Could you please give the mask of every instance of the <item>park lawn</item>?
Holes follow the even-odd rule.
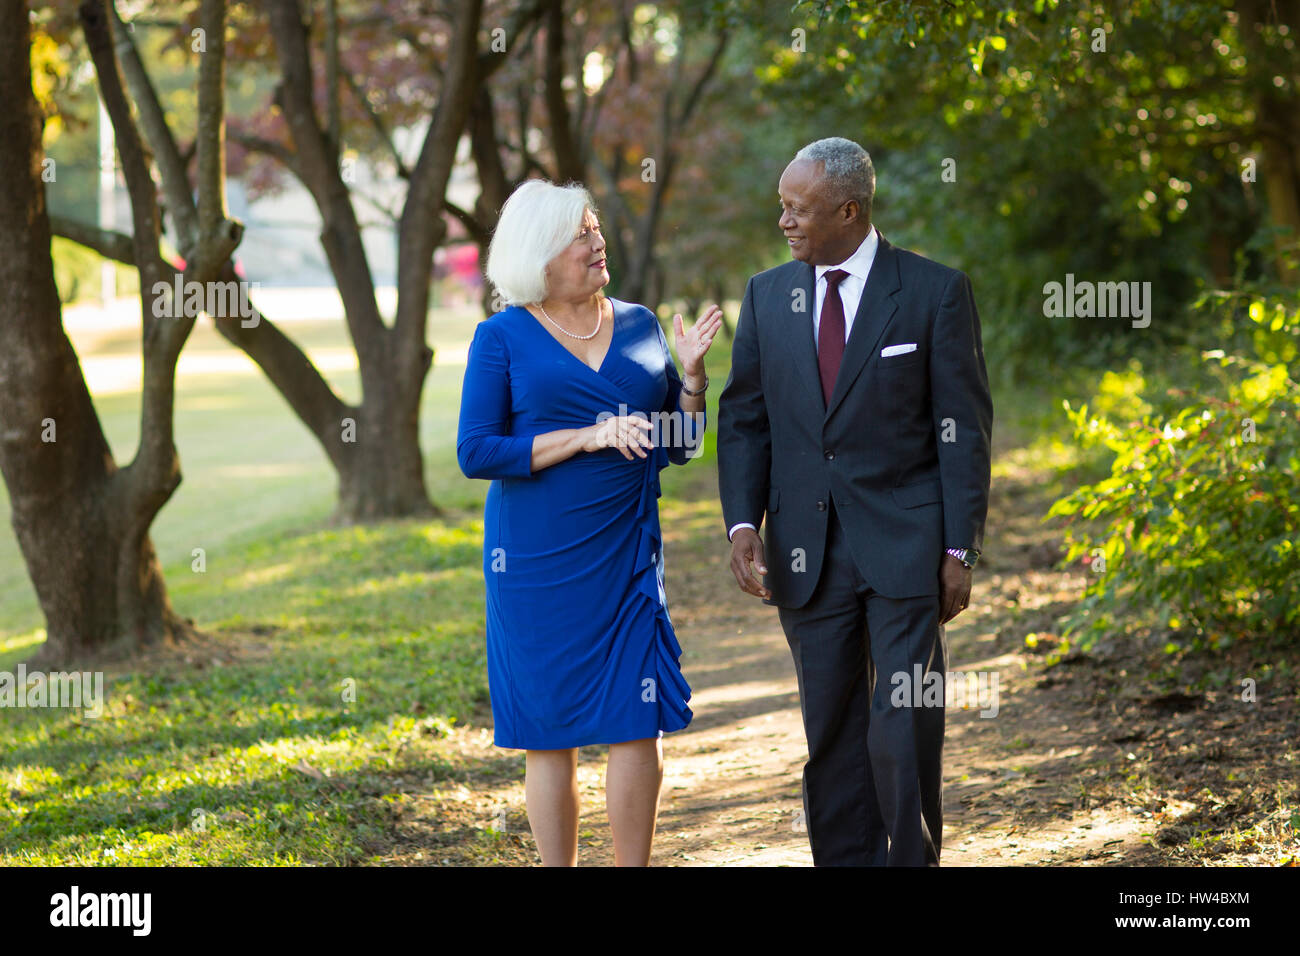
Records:
[[[394,521],[375,527],[306,530],[272,538],[253,538],[229,549],[229,572],[212,572],[172,588],[173,601],[218,638],[183,652],[149,655],[106,673],[106,709],[99,719],[76,711],[9,710],[5,715],[3,768],[0,772],[0,864],[342,864],[363,862],[379,849],[396,779],[417,776],[432,787],[454,767],[436,742],[485,701],[479,519],[464,516],[452,521]],[[184,580],[185,570],[169,569],[169,580]]]
[[[426,384],[422,418],[427,484],[446,516],[340,529],[329,524],[335,481],[322,455],[258,374],[204,374],[180,381],[177,434],[186,479],[158,518],[153,533],[174,607],[209,635],[192,647],[148,653],[105,669],[105,708],[98,718],[80,710],[4,709],[0,733],[0,865],[325,865],[383,863],[401,803],[414,791],[433,795],[460,785],[465,759],[447,737],[453,726],[488,716],[481,559],[482,503],[488,484],[463,478],[453,453],[463,364],[436,365]],[[10,532],[5,540],[0,669],[11,671],[42,641],[41,618]],[[126,392],[96,397],[97,408],[114,449],[133,448],[139,397]],[[229,349],[202,325],[187,349]],[[355,371],[329,374],[343,396],[355,398]],[[501,771],[522,777],[522,753],[502,752]],[[489,827],[480,835],[485,863],[496,858],[497,835]],[[318,346],[331,334],[322,325],[294,338]],[[712,377],[725,381],[726,344],[720,343]],[[711,434],[697,466],[711,467],[716,452]],[[664,481],[667,506],[678,478],[669,468]],[[194,548],[203,548],[204,571],[195,570]]]
[[[0,865],[325,865],[386,863],[395,856],[397,821],[416,797],[451,806],[467,781],[485,769],[456,742],[455,727],[488,719],[481,565],[481,507],[487,484],[463,478],[454,459],[455,426],[462,369],[451,347],[426,383],[421,432],[430,494],[447,511],[442,519],[392,521],[365,527],[330,527],[335,480],[319,451],[260,374],[224,371],[183,377],[178,392],[178,440],[186,478],[152,530],[174,606],[210,636],[193,647],[148,653],[105,670],[107,707],[100,718],[69,710],[5,710],[0,734]],[[709,494],[716,491],[716,399],[726,378],[727,342],[719,339],[712,358],[708,434],[701,458],[663,473],[662,521],[675,536],[723,533]],[[12,670],[42,639],[39,614],[10,536],[0,543],[0,570],[9,586],[1,601],[0,670]],[[122,391],[97,397],[97,408],[118,454],[134,445],[138,397]],[[458,862],[509,862],[515,852],[487,820],[470,824],[455,853]],[[338,324],[300,324],[291,331],[313,351],[341,347]],[[521,780],[523,753],[503,750],[486,772]],[[230,352],[211,330],[201,325],[186,351]],[[344,397],[356,397],[355,370],[328,374]],[[1053,417],[1048,404],[1018,397],[1007,405]],[[194,548],[202,548],[206,570],[194,570]],[[109,341],[99,351],[130,350]]]
[[[333,528],[328,523],[337,482],[323,455],[259,372],[220,366],[236,353],[203,321],[184,353],[200,364],[178,380],[177,438],[185,478],[152,530],[174,607],[214,638],[177,654],[156,653],[105,671],[106,712],[98,719],[76,711],[5,709],[0,734],[0,864],[345,863],[363,860],[389,813],[394,773],[436,780],[448,766],[433,743],[487,700],[482,642],[481,504],[485,486],[461,476],[453,454],[464,343],[474,320],[463,313],[434,318],[433,344],[453,357],[432,370],[425,386],[421,431],[431,497],[449,511],[445,520],[390,522],[374,527]],[[10,671],[43,640],[42,618],[11,531],[0,536],[0,670]],[[138,424],[138,391],[109,389],[96,394],[97,413],[119,459],[134,450]],[[296,322],[286,330],[320,361],[348,347],[340,322]],[[139,354],[130,330],[77,345],[89,369]],[[355,367],[325,372],[343,398],[360,396]],[[194,570],[195,549],[201,548],[205,571]]]

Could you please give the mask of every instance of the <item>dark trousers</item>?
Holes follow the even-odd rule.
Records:
[[[809,756],[802,775],[805,820],[815,865],[938,865],[942,834],[942,757],[944,713],[942,690],[930,694],[931,706],[916,706],[924,688],[915,687],[917,675],[936,671],[942,689],[947,674],[947,649],[943,626],[938,625],[938,596],[890,600],[874,592],[858,570],[832,503],[821,579],[810,601],[800,609],[779,608],[779,616],[794,658]],[[891,696],[907,701],[908,707],[891,704]]]

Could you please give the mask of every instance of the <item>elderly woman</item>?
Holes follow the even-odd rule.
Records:
[[[677,314],[673,331],[683,373],[680,377],[658,320],[650,309],[602,295],[610,277],[592,196],[581,186],[528,181],[505,203],[488,253],[487,275],[508,307],[476,326],[463,385],[457,447],[460,467],[468,477],[492,479],[483,513],[488,672],[497,746],[526,750],[526,796],[529,819],[544,865],[576,865],[578,824],[577,747],[609,744],[606,797],[617,866],[648,864],[663,772],[661,737],[690,723],[690,689],[679,668],[680,649],[666,606],[658,501],[660,469],[692,458],[702,436],[706,391],[705,356],[722,319],[715,305],[688,331]]]

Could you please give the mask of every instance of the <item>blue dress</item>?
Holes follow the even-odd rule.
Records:
[[[496,746],[523,749],[560,749],[657,737],[689,725],[691,691],[679,668],[680,648],[667,609],[658,504],[660,471],[670,463],[684,464],[694,453],[704,419],[682,414],[677,406],[682,383],[658,320],[647,307],[613,299],[613,339],[598,371],[564,348],[527,309],[513,305],[478,324],[469,349],[460,410],[457,451],[460,467],[467,477],[491,479],[484,510],[484,557],[488,673]],[[530,463],[533,437],[539,433],[590,426],[605,417],[638,413],[654,423],[654,447],[629,461],[614,447],[582,453],[532,474]]]

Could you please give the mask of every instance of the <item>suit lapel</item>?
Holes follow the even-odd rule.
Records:
[[[877,250],[853,322],[829,404],[825,409],[826,418],[830,417],[843,399],[877,345],[885,329],[898,307],[893,297],[901,287],[896,252],[880,233]],[[818,386],[820,396],[820,379],[814,347],[810,353],[812,357],[812,382]],[[811,321],[807,337],[811,340]],[[810,275],[815,275],[811,267],[807,267]]]
[[[788,293],[791,317],[791,328],[797,331],[791,336],[795,375],[808,387],[808,393],[816,408],[825,411],[825,402],[821,390],[819,366],[813,330],[812,316],[815,305],[815,271],[813,266],[800,262],[794,272],[794,278]]]

